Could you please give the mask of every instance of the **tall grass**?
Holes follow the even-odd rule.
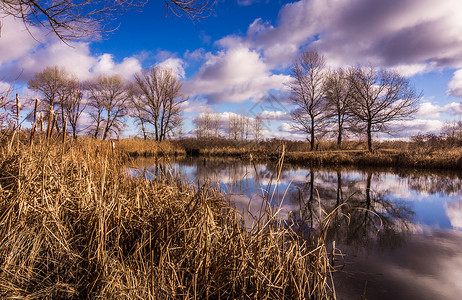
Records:
[[[239,214],[230,207],[220,192],[206,185],[196,190],[184,182],[167,177],[153,181],[127,175],[122,162],[122,155],[113,149],[111,144],[82,139],[76,142],[63,144],[27,143],[9,141],[0,151],[0,299],[243,299],[324,299],[335,296],[329,282],[330,266],[322,231],[308,241],[301,238],[284,222],[279,222],[276,215],[268,215],[265,222],[251,229],[246,229]]]

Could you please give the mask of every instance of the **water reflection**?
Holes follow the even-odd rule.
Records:
[[[451,202],[445,203],[446,210],[446,214],[448,215],[452,227],[457,229],[462,230],[462,201],[453,201],[455,202]]]
[[[328,241],[334,241],[345,255],[346,266],[342,272],[335,274],[338,299],[358,299],[362,294],[367,280],[367,297],[371,299],[458,299],[462,291],[462,188],[462,175],[458,173],[429,173],[406,171],[394,172],[390,171],[343,169],[312,169],[285,164],[276,185],[275,180],[276,169],[273,163],[246,163],[238,160],[198,159],[187,159],[173,162],[144,162],[144,170],[155,178],[166,172],[179,172],[199,186],[206,182],[214,183],[227,193],[237,209],[241,211],[248,226],[252,224],[253,218],[257,218],[263,208],[262,198],[269,198],[273,206],[281,209],[280,218],[296,218],[301,233],[309,235],[310,230],[317,227],[325,216],[334,211],[328,231]]]
[[[343,176],[341,171],[331,172],[316,172],[311,170],[305,182],[298,182],[294,184],[295,188],[291,199],[299,198],[301,223],[306,224],[312,228],[327,215],[335,210],[328,233],[329,240],[334,240],[338,243],[349,245],[358,245],[360,249],[376,247],[381,250],[398,248],[405,242],[406,236],[413,227],[412,222],[414,214],[408,203],[401,201],[393,201],[386,198],[383,192],[374,192],[371,187],[372,179],[380,176],[371,171],[364,174],[365,178],[354,179]],[[315,178],[319,180],[320,184],[316,185]]]

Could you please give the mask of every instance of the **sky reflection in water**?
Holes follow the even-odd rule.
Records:
[[[375,170],[335,169],[322,169],[312,170],[298,166],[285,165],[277,185],[274,177],[276,172],[274,164],[252,164],[234,160],[200,159],[184,159],[167,165],[158,162],[157,166],[182,173],[198,186],[208,181],[218,185],[230,196],[237,209],[243,213],[247,225],[253,224],[250,214],[256,216],[261,208],[262,194],[275,192],[271,204],[282,206],[281,217],[287,218],[291,212],[306,224],[314,227],[324,215],[319,207],[328,213],[343,203],[337,215],[333,219],[328,238],[330,244],[333,240],[345,255],[346,266],[343,271],[335,274],[338,299],[357,299],[362,294],[367,280],[366,296],[370,299],[460,299],[462,286],[462,174],[401,171],[396,173]],[[155,162],[142,163],[151,176],[156,173]]]

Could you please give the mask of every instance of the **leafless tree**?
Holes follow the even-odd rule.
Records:
[[[86,103],[83,98],[83,93],[80,82],[76,79],[72,79],[67,82],[65,91],[66,91],[67,96],[62,104],[63,110],[63,117],[65,114],[65,118],[64,122],[68,121],[71,126],[73,138],[77,138],[77,129],[78,121],[81,115],[86,107]]]
[[[130,115],[134,120],[135,124],[141,128],[141,132],[144,140],[147,140],[149,134],[148,131],[147,124],[148,116],[144,109],[145,103],[143,96],[143,94],[140,89],[136,84],[132,83],[129,86],[129,103]]]
[[[140,107],[141,111],[146,118],[145,121],[149,124],[154,127],[154,135],[156,141],[161,141],[171,136],[178,127],[182,125],[182,120],[181,116],[182,110],[182,103],[187,100],[180,92],[182,84],[179,78],[169,68],[151,67],[150,69],[146,69],[134,76],[134,82],[140,92],[141,98],[141,103]]]
[[[241,135],[240,117],[236,114],[230,114],[228,120],[228,134],[230,139],[238,140]]]
[[[90,97],[91,105],[95,110],[94,114],[95,126],[95,136],[97,136],[99,131],[102,129],[102,139],[105,140],[111,132],[112,132],[118,135],[123,127],[123,118],[127,115],[128,95],[126,84],[120,76],[116,75],[110,76],[100,75],[98,78],[87,83],[87,87]],[[103,128],[100,127],[103,122],[105,124]]]
[[[332,119],[336,126],[337,146],[340,150],[346,123],[348,119],[348,112],[349,102],[351,101],[350,88],[347,73],[344,69],[341,68],[334,71],[330,71],[327,75],[324,84],[324,91],[327,109],[329,112]]]
[[[69,0],[58,0],[54,1],[42,0],[0,0],[0,13],[12,16],[23,21],[26,26],[38,26],[46,29],[55,34],[63,41],[69,41],[81,38],[86,38],[90,37],[97,38],[114,30],[110,25],[111,21],[115,21],[116,16],[125,12],[131,8],[141,8],[148,0],[110,0],[106,1],[98,0],[73,1]],[[166,7],[176,15],[179,16],[183,14],[192,19],[204,17],[211,8],[215,1],[207,0],[164,0]]]
[[[90,125],[89,134],[90,134],[95,138],[97,138],[101,131],[102,127],[104,123],[104,116],[103,118],[104,107],[103,103],[100,98],[89,99],[91,100],[88,103],[88,107],[90,108],[88,111],[90,117],[92,121],[92,124]]]
[[[249,118],[245,112],[243,113],[241,113],[242,133],[242,140],[249,140],[251,133],[251,118]]]
[[[315,147],[315,139],[321,135],[321,130],[324,126],[326,119],[326,112],[324,102],[324,88],[325,72],[324,68],[325,64],[325,58],[316,51],[312,50],[303,53],[296,61],[291,68],[292,81],[288,84],[291,91],[290,100],[298,107],[292,112],[292,116],[295,123],[295,128],[308,134],[310,143],[310,150],[313,151]]]
[[[259,141],[262,139],[263,123],[262,119],[260,116],[256,116],[254,120],[253,133],[253,137],[255,141]]]
[[[28,82],[29,88],[39,94],[40,102],[40,109],[47,120],[50,111],[50,107],[52,107],[56,113],[59,121],[56,123],[57,131],[63,122],[64,124],[65,119],[64,104],[68,101],[69,93],[68,89],[70,81],[75,80],[71,74],[63,67],[54,66],[52,67],[46,67],[43,71],[35,73],[34,78]]]
[[[203,138],[218,137],[219,133],[220,121],[219,115],[216,113],[212,113],[209,108],[206,111],[200,114],[195,118],[194,123],[196,127],[195,130],[197,138]]]
[[[412,114],[417,110],[417,104],[421,95],[417,94],[415,89],[406,78],[395,72],[384,70],[379,70],[373,67],[362,67],[358,66],[350,70],[349,78],[351,90],[351,94],[353,99],[349,104],[349,109],[356,122],[356,128],[363,132],[365,131],[367,135],[368,150],[372,152],[372,132],[378,132],[390,133],[389,126],[390,122],[410,119]]]

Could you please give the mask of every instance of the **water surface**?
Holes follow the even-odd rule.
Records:
[[[369,299],[461,299],[462,291],[462,173],[450,172],[428,172],[404,170],[399,171],[373,169],[331,168],[315,169],[289,164],[284,165],[278,179],[275,163],[251,163],[237,160],[190,158],[170,162],[151,160],[140,161],[139,165],[148,177],[153,178],[163,172],[178,172],[199,186],[207,182],[217,185],[229,196],[232,202],[243,215],[247,225],[251,226],[253,220],[261,211],[263,198],[270,199],[273,209],[281,209],[280,216],[284,218],[295,217],[308,227],[315,227],[331,210],[338,209],[329,229],[328,243],[336,246],[343,255],[338,257],[336,264],[344,268],[335,274],[335,288],[339,299],[357,299],[364,295]]]

